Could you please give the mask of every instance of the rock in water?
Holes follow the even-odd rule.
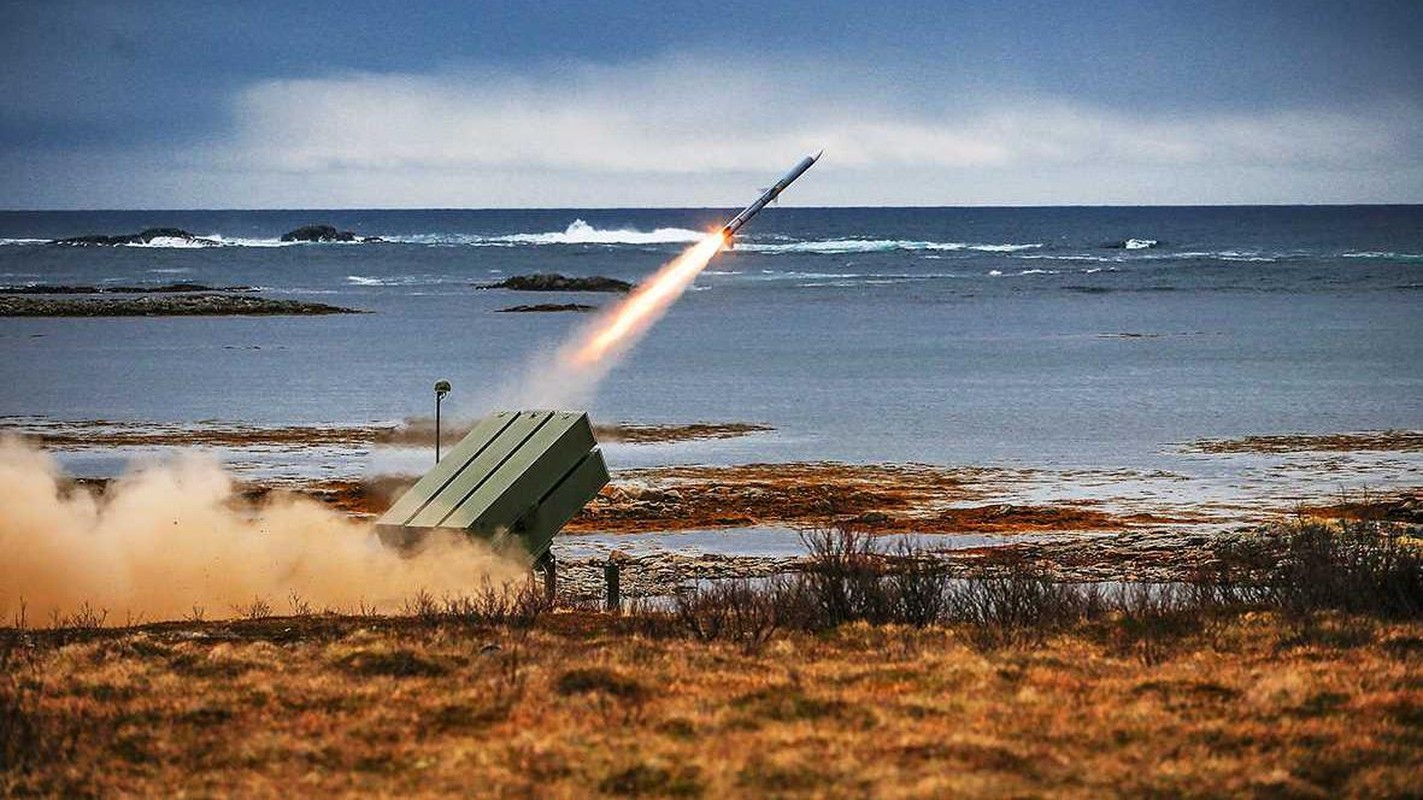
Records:
[[[552,312],[588,312],[596,310],[596,306],[576,303],[558,304],[546,303],[544,304],[520,305],[499,309],[497,311],[501,313]]]
[[[0,296],[0,317],[48,317],[191,316],[314,315],[363,313],[354,309],[300,301],[266,298],[249,295],[209,294],[169,294],[165,295],[148,295],[136,298],[79,300],[8,296]]]
[[[135,234],[101,235],[87,235],[54,240],[57,244],[80,245],[112,245],[148,244],[157,239],[173,239],[208,246],[214,246],[220,243],[214,240],[196,236],[184,230],[176,228],[150,228]]]
[[[543,273],[530,275],[514,276],[497,283],[489,284],[477,284],[478,288],[501,288],[522,291],[577,291],[627,293],[634,288],[633,284],[617,279],[603,276],[581,277],[570,277],[555,273]]]
[[[357,241],[366,242],[380,241],[379,237],[369,237],[363,238],[350,231],[340,231],[330,225],[307,225],[284,234],[280,237],[283,242],[353,242]]]

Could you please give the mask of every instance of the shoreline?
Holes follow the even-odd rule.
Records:
[[[11,294],[0,295],[0,317],[53,318],[216,316],[314,316],[368,313],[355,309],[312,302],[269,298],[240,294],[210,293],[189,294],[155,291],[136,298],[72,299],[51,299]]]
[[[611,558],[623,562],[627,597],[665,597],[690,584],[738,578],[763,578],[797,569],[805,556],[798,540],[802,532],[847,527],[875,538],[888,549],[910,541],[928,550],[948,569],[970,569],[994,553],[1012,553],[1049,565],[1056,579],[1075,582],[1181,581],[1198,571],[1215,547],[1250,536],[1264,526],[1290,519],[1359,519],[1388,521],[1415,527],[1423,525],[1423,481],[1351,496],[1309,489],[1298,468],[1282,479],[1281,499],[1270,501],[1193,497],[1177,488],[1185,476],[1116,470],[1055,472],[1039,469],[819,462],[679,465],[614,470],[613,480],[553,541],[563,587],[571,598],[590,601],[602,596],[602,567]],[[70,421],[0,419],[0,432],[18,433],[55,452],[110,453],[196,447],[238,453],[271,448],[281,453],[360,453],[364,447],[424,447],[434,439],[431,420],[355,426],[145,425],[100,420]],[[354,520],[372,520],[385,510],[418,476],[244,478],[238,473],[233,503],[254,512],[283,494],[311,499]],[[598,440],[627,447],[666,447],[774,434],[766,425],[699,422],[679,424],[598,424]],[[1351,441],[1400,453],[1412,453],[1418,432],[1396,431],[1318,437],[1326,444]],[[1249,437],[1238,441],[1228,459],[1257,442],[1265,455],[1277,452],[1278,437]],[[102,495],[108,478],[70,478],[70,485]],[[1316,482],[1333,481],[1338,464],[1324,461]]]

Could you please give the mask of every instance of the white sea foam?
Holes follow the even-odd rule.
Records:
[[[348,283],[357,286],[399,286],[436,285],[447,282],[438,276],[426,275],[397,275],[380,277],[356,275],[348,275],[346,279]]]
[[[1342,253],[1340,257],[1349,258],[1381,259],[1404,260],[1416,260],[1423,259],[1423,254],[1416,254],[1381,251],[1353,251]]]
[[[868,277],[862,273],[812,272],[798,271],[761,270],[759,278],[753,278],[753,280],[816,280],[857,278]]]
[[[138,242],[126,243],[118,246],[141,248],[152,248],[195,249],[209,247],[220,246],[221,243],[215,240],[198,237],[190,239],[178,237],[155,237],[146,242]]]
[[[1077,261],[1102,263],[1106,262],[1115,263],[1120,263],[1126,259],[1122,256],[1102,256],[1071,254],[1062,255],[1040,254],[1021,254],[1013,257],[1025,260]]]
[[[796,287],[847,287],[877,285],[889,285],[922,282],[938,279],[954,279],[964,277],[957,273],[925,273],[919,274],[897,273],[832,273],[793,271],[763,270],[749,280],[758,281],[797,281]]]
[[[1161,256],[1158,258],[1200,259],[1210,259],[1223,261],[1244,262],[1259,262],[1268,263],[1280,260],[1281,256],[1277,255],[1265,255],[1258,252],[1252,252],[1227,250],[1228,251],[1193,251],[1180,253],[1173,256]]]
[[[47,244],[50,240],[46,239],[26,238],[0,238],[0,246],[9,245],[20,245]]]
[[[252,247],[284,247],[303,244],[306,242],[290,241],[283,241],[277,238],[251,238],[239,237],[227,238],[220,235],[214,235],[209,238],[225,246]]]
[[[1228,251],[1222,251],[1211,255],[1221,260],[1241,262],[1274,262],[1278,258],[1271,256],[1267,256],[1252,252]]]
[[[482,247],[514,247],[521,246],[597,244],[602,245],[616,245],[620,244],[639,245],[687,243],[699,241],[706,236],[706,232],[674,227],[659,228],[649,231],[622,228],[612,229],[599,229],[580,219],[576,219],[563,231],[498,235],[435,233],[383,237],[389,242],[425,245],[435,247],[467,246]]]
[[[1147,239],[1129,238],[1124,243],[1124,249],[1130,250],[1145,249],[1155,246],[1158,242],[1152,239]]]
[[[518,234],[487,238],[485,242],[540,245],[553,244],[640,244],[689,243],[699,241],[706,236],[706,232],[674,227],[660,228],[650,231],[640,231],[632,229],[598,229],[581,219],[577,219],[561,232]]]
[[[1042,243],[1018,244],[1005,244],[876,239],[830,239],[784,243],[738,243],[735,248],[744,252],[774,254],[788,253],[833,254],[903,251],[969,251],[1010,253],[1043,247]]]
[[[1043,246],[1041,243],[1033,243],[1029,244],[971,244],[961,248],[952,247],[947,249],[966,249],[987,252],[1017,252],[1026,250],[1039,248]]]

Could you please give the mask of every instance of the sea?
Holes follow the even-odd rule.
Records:
[[[756,218],[604,380],[586,405],[596,422],[751,422],[773,429],[753,436],[667,446],[609,446],[613,469],[672,463],[724,464],[818,460],[1090,470],[1184,469],[1179,455],[1190,441],[1251,435],[1423,428],[1423,206],[1261,207],[771,208]],[[276,425],[383,423],[433,415],[433,382],[449,380],[446,417],[479,417],[517,376],[557,368],[550,354],[589,318],[579,313],[497,313],[502,307],[541,302],[609,305],[616,295],[524,293],[478,287],[529,272],[642,280],[734,213],[735,209],[533,209],[517,210],[0,211],[0,285],[197,283],[259,287],[262,295],[347,306],[371,313],[330,316],[165,318],[0,318],[0,415],[10,419],[105,420],[121,424],[224,422]],[[58,237],[136,232],[149,227],[179,227],[217,244],[161,240],[146,246],[74,246],[49,243]],[[280,234],[307,224],[329,224],[381,242],[284,244]],[[1416,459],[1408,459],[1394,482],[1418,481]],[[375,470],[363,454],[342,469]]]

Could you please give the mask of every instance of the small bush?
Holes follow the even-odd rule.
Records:
[[[235,614],[245,619],[254,621],[266,619],[272,616],[272,608],[266,600],[260,597],[254,597],[252,601],[246,605],[237,604],[232,607]]]
[[[1331,610],[1371,615],[1391,619],[1415,619],[1423,615],[1423,549],[1406,541],[1399,527],[1371,521],[1345,521],[1338,524],[1305,523],[1276,530],[1279,555],[1266,580],[1274,594],[1273,601],[1287,613],[1296,616]]]
[[[765,644],[779,627],[783,608],[788,606],[774,585],[761,590],[745,579],[716,583],[699,591],[680,593],[675,599],[675,616],[680,626],[695,637],[705,641],[725,639],[737,642],[750,652]]]
[[[893,604],[884,579],[885,567],[884,558],[872,537],[843,522],[829,527],[801,533],[801,539],[809,552],[809,560],[803,572],[805,588],[818,608],[821,624],[825,627],[833,627],[849,622],[861,620],[877,623],[890,622]]]
[[[642,608],[637,614],[704,640],[739,641],[749,649],[762,647],[778,630],[822,631],[855,621],[916,626],[943,624],[964,626],[971,642],[986,648],[1041,645],[1049,636],[1084,623],[1107,622],[1098,631],[1125,653],[1132,653],[1150,666],[1168,658],[1183,638],[1202,634],[1215,643],[1226,622],[1246,609],[1280,609],[1306,627],[1317,613],[1335,611],[1394,619],[1413,619],[1423,615],[1423,550],[1385,523],[1353,522],[1338,527],[1309,522],[1280,528],[1266,536],[1234,540],[1217,547],[1214,560],[1198,569],[1192,580],[1176,584],[1126,584],[1111,592],[1096,584],[1072,584],[1057,581],[1045,566],[1002,548],[980,564],[973,575],[954,578],[943,562],[914,542],[903,541],[892,554],[883,551],[872,538],[843,523],[802,534],[809,554],[799,572],[762,582],[721,582],[679,594],[672,614]]]
[[[1174,645],[1184,638],[1201,630],[1203,625],[1201,601],[1202,597],[1177,584],[1133,584],[1123,587],[1118,600],[1119,618],[1115,629],[1119,648],[1124,652],[1134,652],[1144,665],[1151,666],[1164,662],[1174,650]]]
[[[452,623],[527,628],[551,607],[549,599],[531,583],[496,585],[486,580],[479,591],[472,594],[438,598],[423,589],[404,601],[401,615],[415,618],[426,624]]]
[[[1095,609],[1100,597],[1074,585],[1054,581],[1044,567],[1026,560],[1011,552],[1004,552],[988,565],[989,574],[957,582],[949,590],[947,609],[950,619],[970,625],[975,643],[989,647],[1016,644],[1039,644],[1049,635],[1083,619],[1090,608]]]

